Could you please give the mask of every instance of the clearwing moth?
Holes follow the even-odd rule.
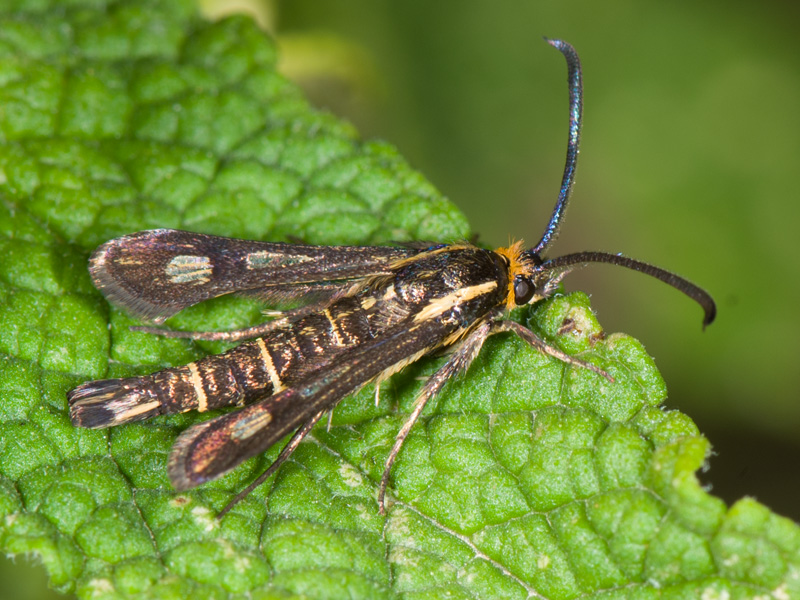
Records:
[[[100,246],[90,258],[90,271],[96,287],[111,301],[136,316],[159,323],[187,307],[207,299],[234,292],[256,296],[273,305],[295,305],[264,324],[230,332],[178,332],[143,326],[137,329],[166,336],[218,340],[247,340],[227,352],[145,376],[87,382],[68,393],[72,423],[80,427],[103,428],[164,414],[233,406],[241,408],[192,427],[180,434],[168,459],[168,475],[176,490],[187,490],[220,476],[294,432],[274,463],[224,508],[220,517],[280,466],[323,415],[344,398],[371,382],[379,383],[424,355],[445,348],[452,351],[443,366],[425,382],[386,459],[377,499],[381,513],[392,464],[425,405],[451,377],[467,369],[491,334],[512,330],[537,350],[579,368],[586,368],[613,382],[613,378],[600,368],[553,348],[526,327],[504,318],[509,310],[551,296],[567,272],[591,262],[611,263],[650,275],[678,289],[703,307],[705,327],[714,320],[716,308],[710,295],[685,279],[657,267],[616,254],[584,251],[546,260],[542,255],[557,236],[571,193],[577,160],[582,116],[582,83],[580,63],[574,48],[561,40],[546,40],[565,56],[568,67],[570,110],[567,158],[558,200],[540,241],[528,250],[520,242],[491,252],[467,243],[390,247],[320,246],[240,240],[167,229],[144,231],[114,239]]]

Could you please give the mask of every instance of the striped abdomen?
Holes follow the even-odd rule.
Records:
[[[204,411],[225,406],[242,405],[271,395],[290,385],[301,367],[316,359],[320,364],[343,349],[371,338],[374,333],[370,328],[369,311],[364,309],[358,298],[346,297],[335,302],[322,311],[305,316],[284,329],[278,329],[265,337],[246,342],[222,354],[209,356],[184,366],[166,369],[147,376],[86,382],[68,394],[72,422],[81,427],[100,428],[149,418],[155,415],[177,413],[193,410]]]

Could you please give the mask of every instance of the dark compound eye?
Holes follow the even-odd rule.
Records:
[[[514,281],[514,287],[515,303],[518,305],[523,305],[528,303],[535,294],[535,288],[530,280],[521,276],[517,276]]]

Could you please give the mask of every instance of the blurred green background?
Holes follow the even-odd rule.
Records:
[[[536,243],[555,202],[563,166],[567,124],[566,70],[562,57],[541,40],[543,35],[563,38],[577,47],[583,62],[586,94],[585,123],[578,182],[564,229],[551,255],[589,249],[619,252],[675,271],[708,289],[718,301],[718,321],[702,333],[700,309],[678,293],[642,275],[601,265],[570,276],[565,286],[592,293],[593,304],[608,331],[624,331],[639,338],[655,358],[671,390],[667,405],[691,415],[715,447],[709,470],[700,477],[729,504],[744,495],[754,496],[781,514],[800,520],[800,371],[797,347],[800,336],[800,200],[796,181],[800,165],[800,4],[787,2],[723,1],[553,1],[293,0],[289,2],[238,2],[215,0],[202,3],[211,15],[223,10],[251,10],[282,44],[285,71],[305,87],[314,102],[354,122],[365,136],[387,139],[464,211],[484,244],[505,245],[511,236]],[[13,576],[20,584],[29,577],[17,566]]]

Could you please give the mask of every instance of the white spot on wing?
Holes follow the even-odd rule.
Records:
[[[272,252],[264,250],[248,254],[245,258],[246,267],[252,270],[280,266],[305,263],[314,259],[309,256],[303,256],[297,255],[293,256],[289,256],[284,252]]]
[[[177,255],[167,265],[165,271],[166,275],[170,278],[170,282],[174,284],[182,284],[186,283],[203,284],[209,282],[213,273],[213,266],[209,257],[205,256]]]

